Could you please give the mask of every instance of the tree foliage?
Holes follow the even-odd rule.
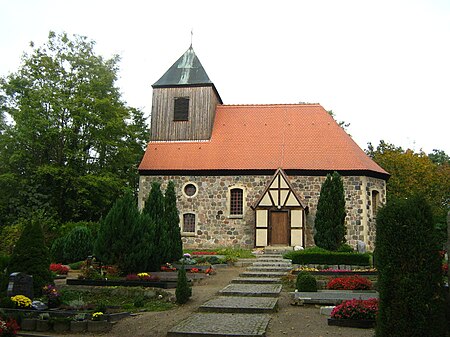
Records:
[[[336,120],[336,115],[332,110],[328,110],[330,111],[327,111],[329,115],[333,117],[333,118],[336,122],[342,129],[348,133],[348,131],[347,130],[350,125],[350,123],[346,123],[345,121],[340,121]]]
[[[337,251],[340,246],[346,242],[345,235],[346,234],[345,219],[346,214],[345,209],[345,200],[343,183],[340,176],[336,171],[332,175],[328,174],[325,181],[322,185],[316,212],[315,223],[316,232],[314,236],[315,244],[320,247],[328,250]]]
[[[392,175],[387,183],[387,198],[407,198],[417,194],[423,195],[430,205],[433,213],[435,223],[440,223],[445,224],[446,215],[448,210],[450,197],[450,164],[448,161],[448,157],[443,151],[435,150],[428,156],[423,152],[415,152],[411,150],[405,150],[392,144],[380,140],[380,144],[375,148],[369,142],[367,152],[369,156],[383,168]]]
[[[375,259],[378,271],[378,285],[380,300],[379,312],[377,319],[376,333],[377,337],[398,336],[445,336],[445,323],[443,281],[438,243],[436,239],[431,210],[425,198],[412,196],[407,199],[390,198],[386,206],[381,208],[377,216],[377,229]]]
[[[123,194],[125,188],[137,188],[137,165],[142,155],[147,138],[147,132],[142,111],[126,106],[115,83],[117,79],[119,56],[106,59],[94,53],[94,42],[77,35],[57,34],[50,32],[48,42],[40,47],[32,47],[31,53],[24,55],[19,70],[0,80],[0,110],[11,118],[12,122],[6,127],[3,122],[3,114],[0,120],[0,187],[6,187],[0,201],[0,221],[11,223],[20,216],[34,209],[47,209],[56,214],[61,221],[96,220],[109,209],[114,199]]]
[[[7,269],[9,274],[13,272],[22,272],[33,276],[33,281],[34,295],[38,296],[42,293],[42,289],[45,285],[53,282],[51,274],[49,270],[50,262],[50,256],[44,241],[44,235],[39,221],[39,217],[32,217],[26,224],[18,241],[15,246]]]

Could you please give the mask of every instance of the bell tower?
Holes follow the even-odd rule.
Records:
[[[209,78],[194,51],[191,44],[189,49],[175,62],[157,82],[152,85],[153,91],[150,141],[185,141],[206,140],[210,139],[215,116],[216,106],[223,103],[214,85]]]

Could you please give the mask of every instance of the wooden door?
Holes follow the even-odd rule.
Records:
[[[270,238],[270,245],[289,245],[289,230],[288,211],[271,211],[270,222],[271,233]]]

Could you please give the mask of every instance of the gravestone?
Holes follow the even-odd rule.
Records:
[[[16,273],[11,273],[9,277],[9,281],[7,289],[7,296],[10,297],[18,295],[23,295],[33,300],[33,277],[24,273],[18,272],[14,272]]]

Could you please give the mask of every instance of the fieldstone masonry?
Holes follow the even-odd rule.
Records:
[[[167,182],[171,180],[175,183],[177,191],[177,204],[180,214],[180,224],[184,213],[194,213],[196,217],[195,233],[183,234],[183,243],[185,248],[205,248],[217,246],[236,246],[251,248],[255,246],[255,212],[251,207],[261,195],[272,178],[272,175],[244,175],[240,176],[140,176],[139,207],[143,207],[145,201],[150,191],[151,182],[155,180],[160,181],[163,191],[167,186]],[[378,191],[379,205],[386,203],[386,182],[381,179],[363,176],[343,176],[344,189],[346,194],[346,206],[347,242],[355,248],[358,240],[365,242],[369,251],[373,249],[375,240],[375,218],[372,208],[372,190]],[[288,176],[295,191],[306,203],[309,209],[306,221],[305,240],[306,246],[314,246],[314,221],[322,183],[325,181],[326,176]],[[244,213],[242,217],[229,217],[229,192],[230,188],[244,188]],[[198,189],[197,193],[192,197],[187,196],[182,192],[183,186],[188,183],[193,183]]]

